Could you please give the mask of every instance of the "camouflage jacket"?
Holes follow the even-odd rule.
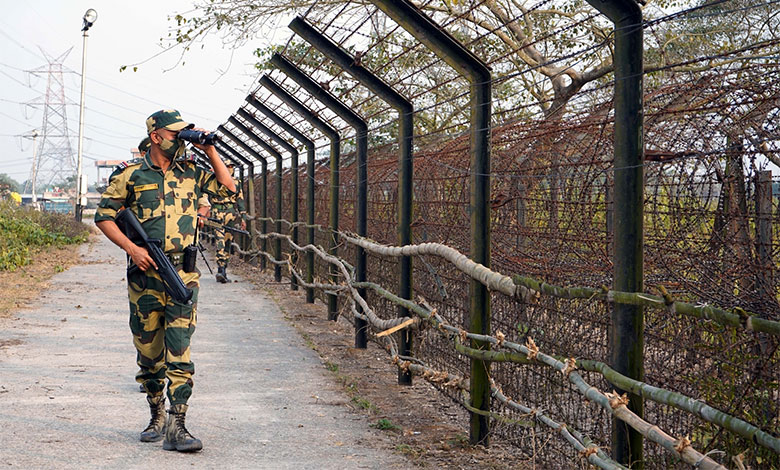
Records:
[[[118,211],[124,207],[129,208],[135,213],[149,237],[162,239],[164,252],[179,252],[194,242],[194,238],[197,219],[198,200],[203,193],[213,196],[228,197],[235,194],[226,187],[218,182],[214,174],[188,160],[176,160],[163,175],[161,169],[153,164],[147,151],[144,157],[121,165],[111,174],[108,187],[103,194],[95,215],[95,222],[114,219]]]
[[[235,207],[241,215],[246,215],[246,210],[241,183],[237,178],[234,178],[234,182],[237,189],[238,193],[225,197],[219,196],[220,195],[209,197],[211,205],[235,205]],[[217,206],[216,210],[220,210]]]

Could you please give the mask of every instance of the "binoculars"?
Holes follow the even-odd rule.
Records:
[[[217,134],[213,133],[208,133],[201,131],[191,130],[188,129],[179,131],[177,136],[178,138],[189,142],[207,145],[213,145],[217,142],[221,142],[221,138]]]

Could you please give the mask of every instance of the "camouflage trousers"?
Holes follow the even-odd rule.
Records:
[[[215,228],[216,244],[216,259],[218,267],[227,267],[230,254],[230,248],[233,238],[233,234],[223,228]],[[237,213],[233,210],[222,210],[212,209],[212,213],[214,218],[218,219],[220,224],[224,226],[234,226],[236,220],[240,219]]]
[[[164,379],[168,379],[168,398],[171,405],[185,404],[192,393],[194,366],[190,358],[190,339],[195,330],[197,318],[197,300],[200,272],[186,273],[177,266],[179,274],[186,286],[193,290],[192,304],[186,305],[176,302],[166,293],[161,279],[155,269],[150,269],[145,272],[138,270],[128,276],[128,287],[130,311],[129,323],[137,353],[137,363],[140,369],[135,380],[143,385],[148,395],[159,396],[165,388]]]

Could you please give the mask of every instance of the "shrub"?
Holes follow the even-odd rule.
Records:
[[[34,253],[45,247],[82,243],[87,239],[88,231],[86,224],[77,222],[67,215],[37,211],[6,202],[0,202],[0,270],[14,270],[18,267],[29,264]]]

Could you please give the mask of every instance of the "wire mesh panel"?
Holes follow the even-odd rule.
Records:
[[[632,300],[644,304],[644,383],[700,401],[776,438],[780,433],[780,343],[778,335],[753,330],[750,317],[780,322],[778,271],[780,264],[780,193],[777,119],[780,115],[780,80],[777,2],[735,0],[688,4],[647,5],[644,12],[645,60],[644,91],[644,293]],[[614,155],[615,111],[612,24],[584,3],[559,1],[504,2],[476,1],[416,2],[420,9],[493,68],[490,190],[491,270],[552,288],[527,298],[492,292],[491,344],[529,344],[556,358],[610,363],[614,229]],[[370,3],[309,1],[303,19],[414,104],[412,244],[438,243],[470,255],[470,84]],[[563,423],[583,442],[610,449],[613,413],[586,397],[569,376],[536,360],[495,361],[488,371],[494,387],[490,435],[514,443],[522,459],[547,468],[585,468],[587,463],[561,432]],[[367,238],[386,248],[399,244],[399,113],[301,39],[293,38],[277,51],[369,123]],[[647,399],[644,420],[721,463],[738,454],[754,468],[780,468],[779,454],[743,435],[673,406]],[[471,276],[440,255],[413,255],[413,291],[418,300],[458,330],[468,326]],[[299,85],[269,65],[267,75],[338,132],[343,146],[340,173],[341,258],[353,264],[357,249],[345,238],[355,232],[358,182],[352,129]],[[420,323],[415,327],[412,364],[450,375],[434,383],[448,398],[469,406],[461,379],[470,376],[470,357],[452,346],[467,342]],[[318,164],[314,179],[316,223],[328,228],[330,174],[327,142],[318,130],[268,90],[260,86],[252,93],[317,143]],[[367,279],[390,293],[398,292],[399,255],[368,253]],[[672,450],[647,442],[646,468],[688,468]],[[380,320],[394,319],[399,306],[377,291],[369,289],[365,300]],[[620,387],[580,361],[582,381],[605,393]],[[315,279],[329,280],[329,264],[318,257]],[[737,317],[731,324],[711,314],[717,307]],[[300,177],[300,211],[304,214],[307,178]],[[327,231],[317,230],[316,245],[329,247]],[[674,302],[685,302],[697,315],[682,314]],[[559,294],[567,288],[588,290],[592,295]],[[275,196],[273,178],[269,177],[269,215]],[[289,198],[289,175],[286,171],[283,198]]]

